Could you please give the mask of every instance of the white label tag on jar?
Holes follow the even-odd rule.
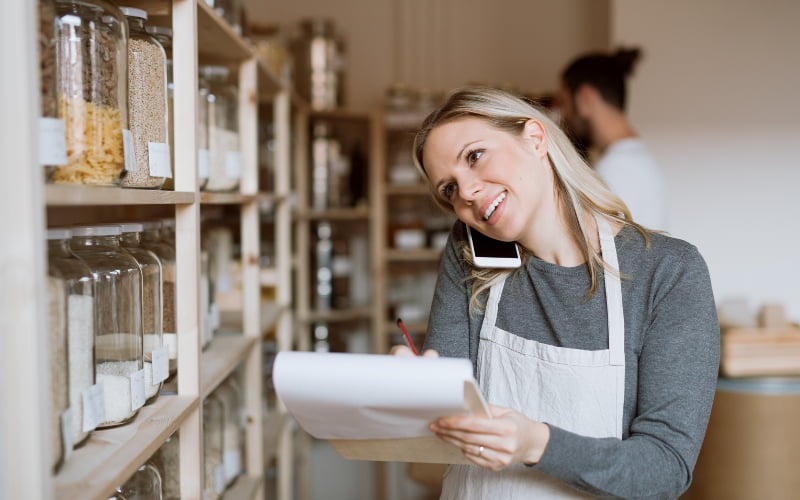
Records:
[[[241,457],[238,450],[233,450],[231,451],[225,451],[223,459],[223,463],[225,470],[226,481],[228,481],[239,475],[241,471]]]
[[[149,142],[148,147],[149,175],[152,177],[159,177],[172,178],[171,160],[170,153],[170,148],[169,144],[156,142]]]
[[[143,369],[135,372],[130,375],[131,403],[131,409],[134,411],[142,407],[145,402],[145,374]]]
[[[224,466],[221,464],[214,468],[214,486],[216,493],[220,494],[224,492],[226,486]]]
[[[65,124],[63,120],[56,118],[47,118],[41,117],[39,120],[39,157],[40,165],[44,166],[53,165],[63,165],[67,163],[67,154]]]
[[[208,179],[210,174],[211,151],[207,149],[198,149],[198,175],[199,179]]]
[[[67,460],[70,456],[72,452],[73,446],[72,434],[73,430],[73,416],[72,409],[68,407],[61,415],[61,425],[62,443],[64,455],[64,460]]]
[[[242,166],[241,153],[238,151],[227,151],[225,154],[225,171],[227,176],[234,179],[240,179],[242,174]]]
[[[105,420],[105,405],[103,388],[102,384],[95,384],[87,388],[83,393],[83,432],[90,432],[95,430],[98,424]]]
[[[131,131],[127,129],[122,130],[124,154],[124,171],[135,171],[137,168],[135,152],[133,136]]]
[[[152,369],[153,385],[157,384],[168,378],[169,372],[169,347],[163,346],[152,350]]]

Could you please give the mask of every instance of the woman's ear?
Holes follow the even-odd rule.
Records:
[[[534,119],[530,119],[525,122],[523,133],[524,140],[532,147],[534,153],[541,158],[543,158],[547,156],[549,144],[547,134],[543,125],[539,120]]]

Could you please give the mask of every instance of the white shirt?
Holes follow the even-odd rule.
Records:
[[[629,209],[634,221],[649,229],[668,230],[667,196],[664,176],[660,167],[643,142],[637,138],[627,138],[618,141],[609,146],[595,164],[595,170],[613,192],[622,199]]]

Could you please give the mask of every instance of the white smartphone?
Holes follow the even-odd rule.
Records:
[[[494,268],[513,268],[521,266],[521,260],[518,248],[516,242],[506,242],[490,238],[467,225],[467,232],[474,263],[477,267]]]

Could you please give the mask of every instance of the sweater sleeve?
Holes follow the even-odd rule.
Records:
[[[436,349],[443,357],[451,357],[470,358],[470,330],[468,303],[469,299],[469,290],[465,282],[466,272],[460,256],[460,242],[465,232],[463,225],[457,222],[452,229],[441,260],[436,287],[431,307],[428,331],[425,342],[424,349]]]
[[[551,437],[542,459],[534,468],[559,478],[576,488],[592,494],[628,498],[676,498],[689,487],[694,467],[705,433],[715,390],[719,359],[719,329],[709,275],[705,262],[695,248],[688,246],[681,258],[670,260],[660,271],[665,275],[652,294],[652,315],[639,358],[636,413],[624,439],[584,437],[550,425]]]

